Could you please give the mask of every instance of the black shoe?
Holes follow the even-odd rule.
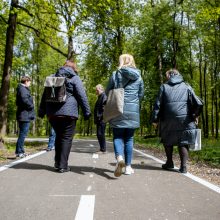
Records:
[[[68,168],[62,168],[57,171],[61,173],[62,173],[71,171],[70,167],[66,167]]]
[[[173,161],[172,163],[168,163],[162,164],[162,169],[169,170],[169,169],[173,169],[174,167]]]
[[[59,170],[60,169],[58,163],[56,161],[54,164],[54,168],[55,170]]]
[[[187,173],[187,169],[186,166],[181,166],[179,170],[180,173]]]

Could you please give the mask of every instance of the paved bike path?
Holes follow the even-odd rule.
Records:
[[[54,152],[45,153],[41,152],[39,156],[30,159],[26,158],[20,163],[0,172],[0,219],[9,220],[51,220],[68,220],[72,219],[81,220],[111,220],[125,219],[128,220],[155,220],[163,219],[176,220],[181,219],[211,220],[220,219],[220,194],[198,183],[184,175],[174,172],[165,171],[161,169],[160,161],[156,161],[139,152],[134,152],[133,166],[135,173],[130,176],[123,175],[119,178],[115,178],[113,173],[115,165],[112,143],[108,143],[107,149],[109,153],[100,155],[94,154],[98,147],[97,141],[83,140],[74,140],[71,154],[69,160],[69,165],[71,168],[71,172],[61,174],[54,171],[53,167],[53,163]]]

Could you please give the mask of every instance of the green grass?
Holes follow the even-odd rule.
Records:
[[[216,167],[220,168],[220,141],[215,139],[202,139],[202,151],[190,152],[190,157],[194,162],[198,162],[201,161],[213,166]]]

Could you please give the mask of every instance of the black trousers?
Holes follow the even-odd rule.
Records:
[[[68,166],[68,161],[70,152],[72,145],[72,141],[76,125],[76,119],[73,119],[69,117],[54,117],[50,119],[51,126],[53,127],[56,133],[55,146],[55,162],[57,167],[61,169],[62,168],[66,169]]]
[[[106,124],[102,122],[100,122],[96,124],[97,130],[97,137],[100,147],[100,151],[104,152],[106,151],[106,147],[105,132]]]

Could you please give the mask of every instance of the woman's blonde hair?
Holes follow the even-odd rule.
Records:
[[[119,69],[123,67],[132,67],[136,68],[135,62],[133,56],[129,54],[122,54],[121,56],[120,54],[119,61],[119,67],[118,67]]]

